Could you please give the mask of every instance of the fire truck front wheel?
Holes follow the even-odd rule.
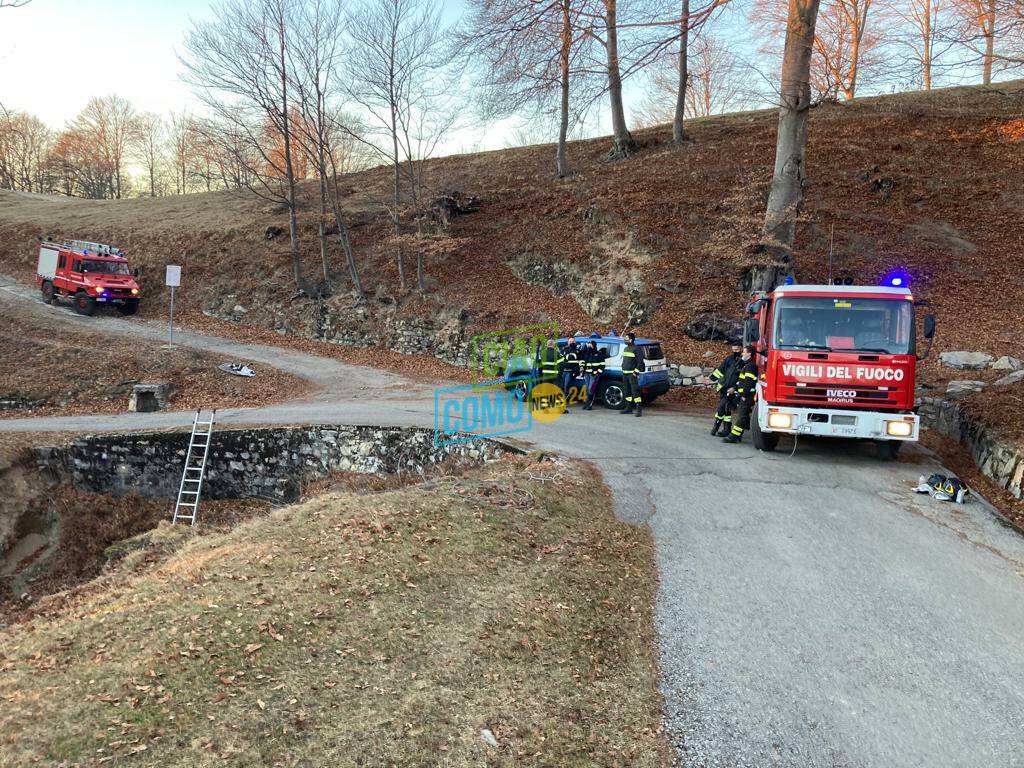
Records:
[[[51,304],[54,302],[55,290],[53,283],[49,281],[44,281],[41,286],[42,300],[47,304]]]
[[[126,316],[135,315],[138,310],[139,302],[137,301],[128,300],[123,305],[119,305],[118,309],[121,314]]]
[[[89,316],[93,315],[95,310],[95,300],[84,292],[78,292],[74,298],[74,309],[79,314]]]
[[[779,441],[779,433],[765,432],[760,429],[760,422],[756,412],[751,415],[751,425],[752,441],[755,449],[770,452],[775,450]]]

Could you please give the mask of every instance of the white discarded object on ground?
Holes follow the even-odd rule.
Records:
[[[243,364],[229,363],[224,363],[218,366],[218,369],[234,375],[245,377],[252,377],[256,375],[256,372],[248,366]]]
[[[926,493],[941,501],[953,501],[958,504],[965,503],[969,490],[963,482],[954,476],[947,476],[939,474],[934,474],[926,478],[923,474],[919,479],[919,484],[914,490],[918,493]]]

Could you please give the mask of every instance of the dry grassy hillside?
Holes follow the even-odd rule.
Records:
[[[322,305],[292,293],[286,238],[264,240],[267,225],[286,226],[285,213],[261,201],[221,192],[175,198],[96,202],[0,193],[0,271],[30,280],[34,270],[33,236],[42,232],[117,243],[142,266],[150,314],[162,310],[162,266],[169,261],[186,265],[182,302],[195,319],[201,307],[241,322],[305,336],[364,341],[399,348],[397,330],[413,323],[426,336],[456,342],[476,330],[553,319],[564,329],[622,327],[629,311],[645,313],[644,334],[663,337],[674,361],[693,362],[708,345],[686,338],[684,325],[704,310],[736,315],[742,299],[736,285],[756,241],[773,162],[775,114],[767,111],[693,121],[693,145],[672,147],[667,127],[638,132],[642,150],[627,162],[605,163],[606,140],[578,141],[569,150],[578,174],[561,182],[551,179],[551,145],[443,158],[429,163],[429,178],[433,187],[478,195],[483,209],[452,221],[450,253],[428,261],[428,294],[399,296],[385,217],[372,199],[386,196],[387,170],[375,169],[343,179],[358,258],[373,299],[362,309],[353,308],[352,297],[337,295]],[[1024,255],[1024,81],[985,89],[967,88],[866,99],[843,105],[822,105],[812,111],[808,162],[811,184],[797,246],[798,278],[805,283],[824,279],[830,229],[834,226],[836,270],[867,283],[898,266],[916,277],[916,293],[940,317],[938,347],[1014,354],[1024,314],[1024,292],[1019,277]],[[305,189],[302,232],[306,270],[313,276],[319,267],[311,189]],[[340,274],[341,250],[332,245]]]

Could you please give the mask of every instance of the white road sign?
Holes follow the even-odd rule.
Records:
[[[179,287],[181,283],[181,266],[177,265],[166,265],[166,286]]]

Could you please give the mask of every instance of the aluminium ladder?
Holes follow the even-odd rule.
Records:
[[[173,516],[172,523],[186,522],[193,526],[197,518],[199,499],[207,461],[216,413],[216,408],[211,413],[208,421],[202,420],[202,410],[197,410],[194,421],[185,460],[185,465]]]

